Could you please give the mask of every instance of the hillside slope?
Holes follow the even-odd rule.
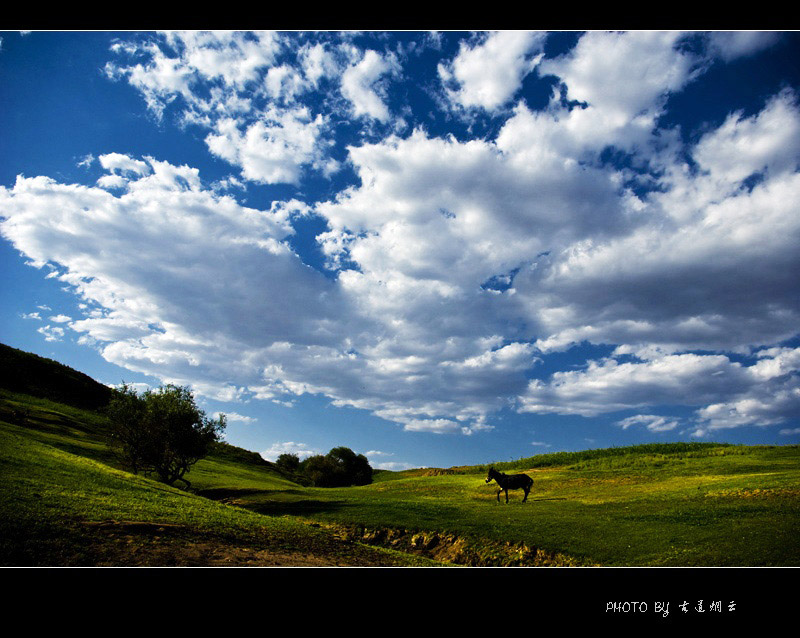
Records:
[[[56,361],[25,352],[0,343],[0,387],[7,390],[44,398],[74,406],[90,409],[100,408],[107,403],[111,395],[111,389],[84,374]]]

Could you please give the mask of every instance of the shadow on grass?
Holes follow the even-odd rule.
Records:
[[[240,498],[246,496],[256,494],[263,494],[265,493],[263,489],[255,488],[244,488],[240,489],[224,488],[210,488],[206,489],[200,489],[196,491],[196,494],[205,498],[217,501]]]
[[[289,515],[303,516],[317,513],[338,511],[350,505],[345,501],[310,499],[284,500],[284,496],[299,496],[306,493],[300,489],[274,490],[267,491],[256,488],[244,488],[240,489],[226,488],[212,488],[196,491],[199,496],[231,504],[259,513],[272,516]],[[281,495],[280,499],[274,499],[275,495]]]
[[[242,504],[245,508],[259,513],[272,516],[289,515],[298,516],[302,517],[307,515],[328,512],[339,511],[351,505],[343,501],[332,501],[312,500],[289,501],[262,501],[255,503]]]

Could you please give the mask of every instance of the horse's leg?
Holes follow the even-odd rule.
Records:
[[[522,502],[526,502],[530,489],[530,487],[525,487],[524,490],[524,497],[522,500]]]
[[[508,490],[506,487],[505,492],[505,499],[506,505],[509,501],[508,494]]]
[[[501,487],[497,492],[497,501],[499,504],[500,500],[499,496],[502,491],[503,491]]]

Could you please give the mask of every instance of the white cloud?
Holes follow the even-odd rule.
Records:
[[[195,170],[150,160],[151,174],[129,181],[127,192],[117,196],[97,188],[59,184],[47,178],[19,178],[12,189],[0,189],[3,212],[2,234],[39,264],[56,263],[64,271],[57,277],[91,305],[106,309],[102,314],[92,313],[73,322],[70,327],[92,339],[108,361],[169,380],[217,388],[218,396],[235,396],[243,384],[260,385],[258,353],[276,339],[290,339],[298,343],[337,343],[330,331],[337,314],[337,292],[324,277],[308,268],[282,241],[292,232],[288,219],[298,208],[284,202],[268,211],[252,210],[202,187]],[[58,337],[57,329],[49,329],[48,336]]]
[[[539,74],[558,76],[566,87],[566,98],[585,104],[559,115],[561,133],[590,149],[598,151],[610,144],[626,150],[641,145],[650,137],[657,117],[661,114],[668,93],[681,90],[692,79],[701,61],[699,57],[675,48],[684,35],[673,32],[639,31],[620,33],[592,31],[583,35],[574,49],[559,58],[541,61]]]
[[[381,83],[384,76],[396,74],[399,70],[397,63],[393,57],[383,56],[372,50],[366,50],[362,58],[345,70],[342,75],[342,95],[351,102],[355,116],[367,116],[385,123],[391,115],[382,95],[383,89]]]
[[[704,136],[694,149],[693,157],[717,187],[729,191],[731,186],[754,174],[764,172],[773,175],[796,171],[798,164],[798,156],[800,152],[800,122],[795,94],[787,89],[768,102],[763,110],[749,118],[744,118],[740,112],[731,114],[720,127]]]
[[[617,423],[623,430],[633,426],[642,426],[652,432],[662,432],[671,431],[679,427],[680,421],[676,419],[655,415],[637,415],[623,419]]]
[[[418,419],[414,419],[405,423],[403,430],[415,432],[430,432],[438,434],[450,433],[459,431],[460,427],[458,423],[454,421],[445,419],[430,419],[424,420]]]
[[[181,59],[184,66],[203,78],[209,80],[221,80],[225,85],[243,86],[258,79],[260,70],[272,64],[280,47],[278,34],[269,32],[236,32],[180,31],[167,33],[167,43],[181,50]]]
[[[292,454],[296,455],[301,459],[320,454],[320,451],[309,447],[305,443],[293,442],[276,442],[269,448],[259,454],[268,461],[275,462],[281,454]]]
[[[299,55],[305,77],[315,87],[320,83],[323,78],[336,78],[340,73],[339,65],[334,56],[322,43],[317,43],[313,45],[307,45],[302,48]]]
[[[221,414],[225,415],[227,421],[232,422],[237,422],[242,423],[250,425],[259,421],[255,418],[244,415],[234,412],[229,411],[227,412],[217,412],[212,415],[212,418],[218,419]]]
[[[236,99],[236,92],[258,79],[260,72],[273,63],[281,46],[277,34],[266,32],[245,33],[237,32],[179,31],[163,34],[163,41],[178,55],[170,56],[156,37],[140,44],[118,42],[111,48],[115,53],[145,57],[147,61],[129,65],[113,63],[106,64],[106,73],[113,78],[127,78],[128,82],[142,93],[149,108],[160,118],[168,105],[179,96],[190,109],[200,112],[210,112],[223,106],[226,98]],[[196,95],[195,86],[211,82],[222,89],[213,93],[210,101]]]
[[[520,410],[524,412],[593,415],[597,414],[664,404],[697,406],[713,401],[721,396],[731,396],[748,388],[753,383],[744,368],[723,355],[675,354],[643,362],[620,362],[613,358],[589,362],[585,369],[556,372],[548,381],[532,380],[527,390],[520,398]]]
[[[477,107],[490,111],[500,108],[509,102],[520,87],[524,77],[534,69],[540,58],[546,34],[526,31],[502,31],[481,35],[482,40],[472,47],[462,42],[458,55],[450,64],[439,64],[439,73],[451,101],[465,108]]]
[[[96,158],[91,154],[87,154],[80,159],[77,163],[77,165],[83,167],[87,168],[91,166],[94,162]]]
[[[378,450],[369,450],[363,454],[369,458],[376,457],[393,456],[394,453],[385,452]]]
[[[796,283],[790,274],[800,268],[795,247],[800,228],[795,196],[800,184],[796,170],[800,149],[796,133],[800,119],[794,95],[785,91],[769,101],[761,112],[747,119],[734,114],[718,129],[709,131],[694,148],[700,170],[692,172],[684,163],[669,163],[659,190],[640,199],[620,191],[620,231],[603,238],[597,233],[553,251],[533,269],[523,268],[514,281],[518,302],[527,306],[530,319],[542,327],[537,345],[545,350],[562,349],[586,339],[595,343],[642,344],[670,349],[740,350],[753,344],[776,343],[794,336],[800,313]],[[760,178],[749,186],[745,181],[757,170]],[[517,130],[517,144],[522,147],[526,138]]]
[[[318,146],[319,137],[326,121],[321,115],[313,117],[307,109],[279,110],[272,109],[262,114],[261,119],[242,130],[234,119],[222,119],[216,123],[214,131],[205,138],[210,152],[241,168],[243,177],[248,180],[265,184],[286,183],[297,184],[305,166],[321,162]]]
[[[535,380],[530,383],[527,393],[521,397],[520,411],[538,413],[579,414],[584,416],[663,405],[695,407],[697,419],[703,430],[753,425],[773,425],[800,416],[800,349],[774,349],[759,350],[757,362],[749,366],[740,364],[723,355],[670,354],[643,361],[621,362],[613,358],[590,362],[584,369],[554,373],[548,381]],[[619,421],[618,425],[623,428],[639,425],[656,432],[675,429],[681,422],[675,418],[651,415],[637,415]]]
[[[112,190],[122,190],[127,188],[128,180],[120,175],[105,175],[97,180],[97,185],[101,188],[111,191]]]
[[[375,469],[379,469],[398,472],[415,468],[419,466],[404,462],[379,462],[377,463],[369,463]]]
[[[99,156],[99,161],[102,167],[106,170],[116,174],[129,173],[140,176],[150,173],[150,167],[146,162],[132,158],[130,156],[118,153],[110,153]]]
[[[106,70],[111,77],[124,78],[142,93],[150,109],[160,117],[169,105],[175,105],[183,121],[207,129],[206,143],[213,154],[241,168],[243,178],[260,183],[297,183],[301,172],[309,166],[327,171],[327,160],[317,164],[318,157],[325,144],[320,138],[325,119],[297,102],[297,97],[316,83],[327,66],[326,58],[320,54],[305,53],[305,59],[315,61],[322,70],[317,70],[312,81],[305,78],[301,69],[285,63],[278,63],[278,57],[285,48],[282,34],[264,32],[170,32],[160,36],[155,34],[142,44],[116,45],[115,52],[147,59],[147,63],[110,63]],[[120,188],[120,180],[106,176],[101,185],[110,188]],[[168,46],[178,55],[167,54]]]
[[[41,327],[36,330],[45,337],[45,340],[49,342],[60,341],[64,338],[65,334],[65,330],[58,326],[54,326],[49,325]]]
[[[714,32],[709,35],[711,50],[726,61],[755,54],[773,45],[778,41],[780,34],[776,32],[756,31],[736,31],[732,32]]]

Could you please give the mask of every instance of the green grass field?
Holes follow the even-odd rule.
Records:
[[[431,565],[722,566],[799,566],[800,558],[800,446],[741,446],[714,444],[665,444],[543,455],[495,465],[503,472],[526,471],[535,481],[528,503],[521,503],[522,492],[511,492],[509,505],[497,502],[495,484],[484,484],[487,466],[377,473],[373,485],[347,488],[308,488],[292,482],[254,454],[225,444],[191,470],[192,494],[120,470],[105,444],[106,421],[98,413],[2,390],[0,400],[0,565]]]

